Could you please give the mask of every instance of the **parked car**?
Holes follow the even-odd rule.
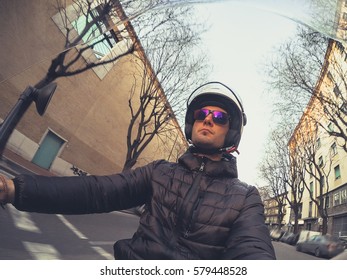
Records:
[[[344,245],[345,249],[347,249],[347,237],[345,236],[340,236],[339,239]]]
[[[285,232],[279,229],[273,229],[270,231],[270,235],[272,239],[272,240],[277,241],[279,241],[282,236],[284,233]]]
[[[299,251],[313,254],[318,257],[332,258],[333,257],[344,251],[344,246],[342,242],[336,237],[334,237],[330,235],[314,235],[316,236],[312,236],[307,239],[303,241],[299,240],[296,245],[296,250]]]
[[[295,234],[291,232],[288,231],[284,233],[280,239],[280,241],[291,245],[295,245],[297,242],[299,238],[299,234]]]

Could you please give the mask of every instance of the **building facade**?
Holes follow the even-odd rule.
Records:
[[[1,2],[0,16],[2,49],[0,63],[0,121],[5,119],[23,91],[29,85],[33,86],[47,74],[55,59],[65,52],[69,46],[65,64],[75,61],[69,71],[73,72],[93,63],[98,63],[117,58],[112,62],[106,63],[75,75],[66,75],[55,80],[58,86],[44,116],[39,116],[36,111],[34,105],[30,106],[12,134],[3,153],[3,159],[23,164],[36,173],[61,175],[88,174],[102,175],[118,172],[123,169],[127,148],[127,137],[131,116],[129,101],[131,96],[133,106],[139,103],[141,86],[138,80],[143,78],[143,67],[148,68],[146,72],[152,74],[150,64],[130,23],[122,20],[125,16],[121,6],[117,6],[111,15],[102,20],[97,20],[94,29],[88,34],[82,34],[85,24],[78,1],[66,1],[66,6],[58,7],[56,0],[44,1],[8,1]],[[184,151],[187,146],[184,136],[175,118],[169,118],[168,122],[174,132],[175,137],[166,137],[164,146],[162,137],[154,137],[135,164],[139,166],[160,158],[175,161],[178,155]],[[93,4],[90,16],[97,18],[102,11],[98,4]],[[166,102],[164,91],[156,80],[157,87],[163,96],[162,101]],[[99,37],[106,36],[102,44],[96,43]],[[74,40],[79,43],[73,44]]]
[[[265,223],[270,227],[268,228],[281,228],[289,225],[289,218],[290,210],[284,198],[284,196],[283,196],[278,199],[279,198],[268,198],[263,200],[264,208],[265,219]],[[281,220],[280,222],[278,221]]]
[[[289,145],[292,151],[300,151],[302,157],[307,159],[302,178],[302,183],[304,187],[302,198],[302,218],[304,222],[303,229],[318,231],[322,231],[325,216],[327,225],[327,233],[337,236],[347,236],[347,230],[347,153],[345,132],[347,128],[346,124],[347,116],[346,104],[347,92],[345,76],[347,69],[347,49],[339,42],[330,40],[325,59],[325,63],[315,90],[316,92],[312,97],[291,138]],[[300,149],[294,148],[300,146]]]

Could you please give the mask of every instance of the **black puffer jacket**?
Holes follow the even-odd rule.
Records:
[[[139,227],[132,239],[118,241],[114,246],[116,259],[276,259],[268,230],[264,223],[263,206],[257,189],[239,181],[237,177],[236,163],[234,158],[217,162],[195,156],[188,151],[180,158],[179,163],[170,163],[166,161],[157,161],[131,171],[109,176],[59,177],[47,177],[23,175],[15,178],[16,194],[14,205],[20,210],[48,213],[77,214],[108,212],[132,207],[146,203],[147,209],[141,218]]]

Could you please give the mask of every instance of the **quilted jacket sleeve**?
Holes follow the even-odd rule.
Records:
[[[151,171],[155,162],[146,166],[118,174],[107,176],[87,176],[65,177],[50,177],[30,175],[20,175],[14,179],[15,187],[15,199],[14,206],[19,210],[44,213],[79,214],[96,213],[108,212],[117,210],[126,209],[145,203],[146,199],[151,192]]]
[[[226,245],[226,250],[223,259],[258,260],[256,259],[271,260],[276,259],[268,229],[264,222],[264,209],[258,190],[254,187],[250,187],[245,200],[245,203],[239,215],[235,221],[231,230],[230,236]]]

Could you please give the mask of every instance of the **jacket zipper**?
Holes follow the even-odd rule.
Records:
[[[200,194],[197,200],[194,204],[193,210],[191,214],[191,217],[190,217],[188,226],[185,231],[183,236],[186,238],[188,238],[189,235],[192,222],[194,213],[198,207],[198,206],[200,203],[202,199],[201,195]]]
[[[203,160],[202,162],[199,169],[200,172],[203,172],[205,167],[205,163]]]
[[[190,216],[188,225],[186,229],[183,234],[184,238],[188,238],[190,231],[190,229],[192,222],[193,215],[196,210],[202,199],[202,197],[199,193],[198,198],[194,203],[191,214]],[[201,175],[204,170],[205,166],[205,164],[204,160],[203,160],[200,166],[199,171],[200,172],[198,176],[195,180],[193,184],[193,186],[195,187],[194,190],[197,186],[197,183],[200,182]]]

